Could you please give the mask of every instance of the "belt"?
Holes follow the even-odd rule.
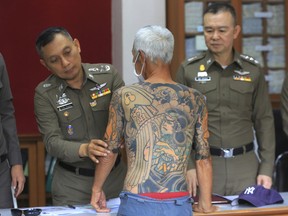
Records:
[[[7,158],[7,154],[4,154],[0,156],[1,160],[1,163],[5,161]]]
[[[254,149],[254,145],[253,142],[248,144],[247,144],[243,146],[236,148],[220,148],[210,147],[210,151],[211,155],[216,156],[224,157],[225,158],[230,158],[239,155],[249,152]]]
[[[93,177],[95,173],[95,170],[93,169],[89,169],[76,167],[71,165],[69,165],[61,161],[59,162],[59,166],[60,166],[65,169],[78,175],[89,176],[89,177]]]
[[[60,166],[65,169],[78,175],[89,176],[89,177],[93,177],[95,173],[95,169],[93,169],[81,168],[70,165],[62,161],[59,161],[59,166]],[[116,158],[115,164],[112,170],[116,167],[117,167],[121,160],[121,158],[118,154],[117,160]],[[2,158],[1,159],[2,161]]]

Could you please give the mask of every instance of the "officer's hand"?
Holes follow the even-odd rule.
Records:
[[[99,162],[97,158],[97,157],[102,156],[106,156],[111,152],[107,149],[108,145],[106,142],[105,142],[101,140],[97,139],[92,139],[88,145],[87,146],[87,155],[90,159],[96,163],[100,163]]]
[[[197,194],[198,179],[197,178],[196,169],[189,169],[191,170],[187,170],[186,177],[188,190],[190,194],[191,195],[195,197]]]
[[[11,173],[12,181],[11,186],[15,188],[15,194],[13,194],[13,196],[18,197],[21,192],[23,191],[25,182],[25,177],[23,172],[23,168],[22,165],[13,165],[11,169]]]
[[[106,156],[111,152],[107,149],[108,145],[106,142],[98,139],[93,139],[89,142],[91,143],[85,143],[80,146],[79,151],[79,156],[82,157],[88,157],[93,161],[96,163],[98,163],[99,162],[97,158],[97,157],[102,156]]]
[[[258,175],[257,178],[257,185],[262,185],[264,188],[269,189],[272,187],[272,178],[268,176],[264,175]]]

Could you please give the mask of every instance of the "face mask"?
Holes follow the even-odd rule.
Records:
[[[137,75],[138,81],[139,82],[144,82],[145,80],[142,74],[141,73],[138,77]],[[137,73],[134,68],[134,70],[135,72],[133,73]]]
[[[138,77],[138,81],[141,82],[145,81],[144,80],[144,78],[142,74],[144,69],[145,63],[144,61],[144,64],[142,64],[141,70],[139,74],[136,70],[136,65],[135,65],[138,59],[140,52],[138,52],[134,62],[133,61],[134,67],[133,73],[136,74],[134,75]]]

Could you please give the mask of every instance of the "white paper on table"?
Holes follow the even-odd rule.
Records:
[[[40,207],[42,210],[41,215],[51,216],[68,215],[72,215],[77,214],[78,216],[83,214],[91,214],[95,215],[96,214],[96,210],[90,205],[84,205],[78,206],[80,205],[75,205],[75,209],[63,206],[54,206]],[[108,213],[97,213],[97,215],[110,215],[110,213],[117,213],[120,203],[120,198],[115,198],[107,201],[107,207],[110,208],[111,211]]]

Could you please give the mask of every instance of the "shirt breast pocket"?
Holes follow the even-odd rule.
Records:
[[[107,126],[109,114],[109,108],[111,97],[110,95],[107,95],[96,99],[96,103],[97,103],[93,108],[92,106],[93,116],[94,120],[97,131],[98,137],[103,137],[104,134]]]
[[[214,110],[219,104],[220,98],[219,100],[219,95],[217,92],[217,84],[212,79],[211,81],[203,82],[192,81],[191,86],[193,88],[199,91],[205,96],[208,112],[211,110]]]
[[[62,133],[64,137],[65,138],[69,140],[83,140],[85,137],[86,126],[84,124],[82,114],[80,108],[74,107],[73,108],[61,111],[58,115],[59,115],[59,119]]]
[[[252,82],[236,81],[234,81],[230,83],[230,104],[231,108],[235,108],[239,109],[240,108],[243,110],[250,110],[252,107],[252,100],[254,88]]]

